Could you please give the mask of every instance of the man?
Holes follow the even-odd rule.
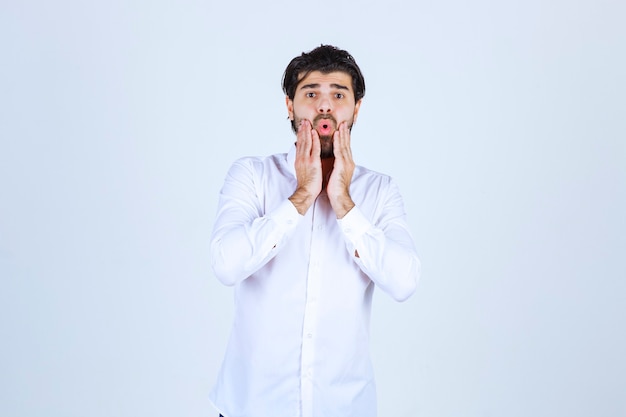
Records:
[[[376,415],[376,393],[369,353],[369,321],[373,289],[377,286],[398,301],[405,300],[415,291],[420,265],[406,221],[402,200],[397,187],[389,177],[355,165],[350,146],[352,125],[356,122],[365,89],[363,76],[352,56],[346,51],[323,45],[292,60],[282,77],[287,109],[297,140],[288,153],[261,158],[244,158],[235,162],[230,169],[221,192],[217,217],[211,240],[212,265],[219,281],[235,287],[235,318],[226,354],[211,401],[224,417],[372,417]]]

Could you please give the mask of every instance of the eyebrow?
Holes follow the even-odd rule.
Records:
[[[319,88],[321,84],[317,83],[310,83],[312,84],[307,84],[300,87],[300,90],[307,89],[312,89]],[[330,84],[331,88],[343,90],[348,90],[349,92],[349,87],[339,84],[334,83]]]

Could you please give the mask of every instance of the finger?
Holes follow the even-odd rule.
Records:
[[[300,155],[309,155],[311,151],[311,132],[310,123],[306,120],[302,120],[298,129],[296,146],[297,150]]]
[[[348,158],[352,158],[351,149],[351,135],[349,127],[347,122],[343,122],[343,124],[341,128],[341,134],[343,141],[343,147],[345,150],[347,159]]]
[[[311,156],[317,158],[315,159],[320,158],[321,150],[321,145],[318,132],[314,129],[311,129],[311,143],[312,141],[311,150]]]
[[[333,139],[335,157],[346,158],[350,156],[350,134],[346,122],[342,122],[339,126],[338,130],[335,133]]]
[[[306,125],[307,120],[301,120],[297,131],[297,140],[299,141],[303,141],[305,137],[306,133],[308,129]]]
[[[341,149],[342,145],[341,130],[341,124],[338,129],[334,132],[333,137],[333,153],[336,159],[335,163],[336,163],[340,162],[337,160],[341,158],[343,153]]]

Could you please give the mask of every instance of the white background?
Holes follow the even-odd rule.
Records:
[[[0,0],[0,415],[62,417],[215,416],[206,398],[222,360],[232,316],[232,289],[219,285],[208,264],[208,242],[222,180],[231,162],[241,156],[286,152],[293,140],[280,87],[281,74],[291,58],[324,42],[350,50],[366,75],[367,93],[352,137],[356,162],[393,176],[400,185],[423,264],[423,276],[416,295],[402,305],[376,293],[372,326],[372,349],[379,390],[379,414],[385,417],[626,416],[626,81],[626,5],[619,0],[433,1],[272,1],[86,1]]]

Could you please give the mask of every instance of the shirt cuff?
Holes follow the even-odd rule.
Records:
[[[366,218],[359,208],[355,206],[341,219],[337,220],[340,227],[347,239],[352,242],[355,242],[367,232],[372,226],[371,222]]]

